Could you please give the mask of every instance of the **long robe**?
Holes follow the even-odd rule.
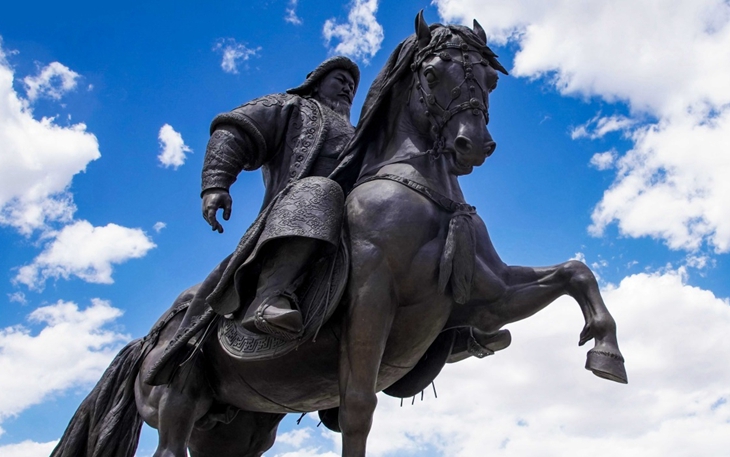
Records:
[[[302,178],[314,175],[325,176],[335,169],[338,163],[338,157],[354,132],[352,126],[328,108],[313,99],[290,94],[273,94],[253,100],[229,112],[216,117],[211,126],[211,137],[205,157],[202,175],[202,191],[217,188],[228,190],[242,170],[253,170],[262,168],[266,191],[261,211],[255,221],[241,239],[222,274],[217,286],[207,298],[207,302],[216,312],[223,314],[231,312],[239,307],[247,292],[241,289],[242,282],[237,274],[242,266],[254,257],[277,201],[285,198],[289,190]],[[324,231],[312,236],[321,239],[336,237],[333,227],[324,227]],[[332,225],[338,225],[337,221],[333,219]]]

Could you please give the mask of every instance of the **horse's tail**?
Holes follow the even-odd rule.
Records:
[[[143,421],[136,408],[134,393],[134,384],[144,353],[144,339],[137,339],[126,345],[114,359],[94,388],[81,404],[71,420],[59,443],[53,451],[50,457],[133,457],[136,450]]]

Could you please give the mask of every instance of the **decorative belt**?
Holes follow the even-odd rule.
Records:
[[[476,214],[476,207],[465,203],[457,202],[430,188],[412,180],[397,175],[389,174],[383,174],[379,175],[374,175],[357,182],[354,187],[356,187],[368,182],[381,179],[393,181],[401,184],[417,192],[431,200],[443,209],[451,213],[472,214]]]

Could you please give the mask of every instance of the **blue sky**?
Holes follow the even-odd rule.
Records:
[[[502,78],[491,100],[491,131],[499,147],[485,165],[461,180],[468,201],[477,207],[502,258],[510,264],[543,265],[578,257],[594,268],[617,324],[631,384],[612,385],[583,371],[584,349],[575,346],[583,323],[577,305],[565,298],[530,320],[512,325],[513,346],[491,358],[450,365],[436,383],[440,396],[402,407],[394,399],[381,398],[369,450],[374,455],[569,455],[590,448],[595,455],[718,456],[730,447],[730,344],[725,336],[730,320],[730,183],[730,5],[720,0],[628,1],[602,2],[455,0],[426,2],[274,0],[259,2],[153,2],[132,6],[77,2],[9,3],[0,18],[0,456],[46,456],[78,405],[123,343],[144,334],[180,291],[199,281],[232,249],[259,209],[264,190],[259,172],[243,174],[232,189],[233,214],[222,235],[212,233],[200,215],[200,172],[211,118],[250,99],[296,86],[317,64],[332,54],[347,53],[361,65],[362,77],[351,120],[355,123],[367,88],[393,48],[412,31],[413,17],[423,7],[428,22],[481,23],[511,76]],[[338,437],[316,428],[316,419],[307,417],[297,426],[292,417],[282,424],[279,441],[267,456],[337,456]],[[148,427],[143,433],[138,455],[151,455],[157,438]]]

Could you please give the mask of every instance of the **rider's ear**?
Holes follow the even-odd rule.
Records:
[[[487,39],[485,31],[475,18],[473,21],[473,30],[476,34],[483,42],[486,46],[487,44]]]
[[[431,33],[429,28],[423,17],[423,9],[418,14],[415,19],[415,29],[418,41],[418,48],[421,49],[425,48],[431,41]]]

